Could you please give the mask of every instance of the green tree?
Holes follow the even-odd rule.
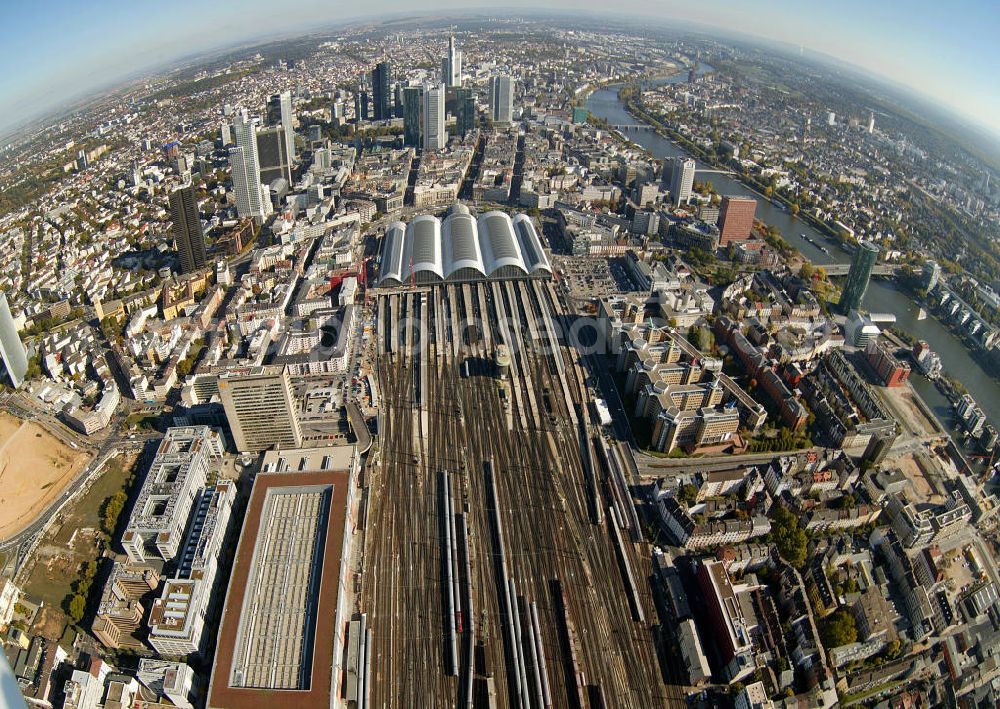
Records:
[[[127,495],[123,490],[119,490],[106,500],[102,518],[102,531],[109,536],[113,535],[120,515],[124,509],[127,499]]]
[[[804,564],[806,559],[808,546],[808,539],[797,518],[791,511],[779,505],[772,517],[772,538],[781,556],[796,568],[801,568]]]
[[[823,620],[821,627],[821,634],[823,641],[827,648],[833,648],[857,642],[857,631],[856,622],[853,615],[845,609],[841,608]]]
[[[851,494],[845,494],[837,500],[836,506],[841,509],[853,509],[856,505],[856,498]]]
[[[902,645],[901,640],[897,639],[892,641],[887,645],[886,652],[887,656],[891,659],[897,659],[901,654],[902,649]]]
[[[84,616],[86,608],[86,601],[85,597],[79,594],[75,594],[70,600],[68,605],[69,617],[74,624],[80,623]]]
[[[688,483],[681,486],[677,495],[679,499],[689,505],[696,501],[698,492],[698,488],[693,484]]]

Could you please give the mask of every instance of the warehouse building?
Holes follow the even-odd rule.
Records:
[[[207,706],[216,709],[266,709],[287,702],[300,709],[334,706],[340,685],[344,627],[348,624],[344,605],[347,565],[342,563],[351,524],[351,478],[359,464],[353,446],[268,451],[254,482],[230,580],[221,623]]]

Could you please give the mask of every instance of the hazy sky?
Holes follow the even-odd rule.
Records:
[[[531,0],[486,3],[481,0],[369,0],[362,5],[326,0],[299,0],[288,5],[268,0],[174,0],[165,3],[148,0],[2,0],[5,7],[0,39],[0,130],[137,70],[154,67],[176,57],[226,45],[245,39],[359,16],[402,11],[425,12],[450,8],[487,9],[501,4],[507,8],[608,10],[608,3],[598,0],[557,0],[544,4]],[[850,62],[920,91],[1000,134],[1000,3],[995,0],[750,0],[620,0],[613,6],[616,14],[654,14],[665,19],[690,21],[767,38],[795,43]]]

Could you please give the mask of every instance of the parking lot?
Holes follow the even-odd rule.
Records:
[[[569,294],[573,299],[586,300],[605,296],[622,291],[612,272],[608,259],[593,257],[575,257],[561,256],[556,258],[556,266],[559,271],[559,275],[565,284]]]

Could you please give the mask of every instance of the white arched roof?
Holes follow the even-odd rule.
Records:
[[[520,214],[512,218],[501,211],[492,211],[475,218],[464,205],[456,204],[449,211],[443,222],[433,215],[421,215],[406,224],[401,221],[392,222],[386,229],[382,250],[378,285],[393,285],[405,283],[413,278],[425,283],[431,280],[493,278],[517,277],[521,275],[552,273],[552,268],[533,223],[528,216]]]
[[[407,278],[409,273],[408,264],[404,264],[405,250],[405,236],[406,226],[401,220],[390,224],[386,229],[380,267],[380,275],[379,284],[388,279],[394,279],[400,282],[404,281],[404,268]]]
[[[442,279],[444,278],[441,248],[441,223],[436,217],[429,215],[422,215],[412,220],[408,226],[406,232],[407,253],[409,260],[408,266],[414,274],[426,271],[432,272]]]
[[[524,214],[517,214],[512,221],[521,249],[522,256],[526,267],[529,272],[541,270],[552,272],[551,266],[547,257],[544,252],[541,242],[530,218]]]
[[[456,210],[445,219],[442,226],[442,234],[444,257],[444,272],[446,279],[459,269],[473,269],[484,276],[486,275],[482,253],[479,240],[479,234],[476,220],[470,215],[467,209],[463,212]]]
[[[497,211],[492,211],[480,216],[478,223],[481,246],[487,275],[491,275],[500,268],[507,266],[513,266],[525,273],[528,272],[523,259],[510,217],[504,213]]]

